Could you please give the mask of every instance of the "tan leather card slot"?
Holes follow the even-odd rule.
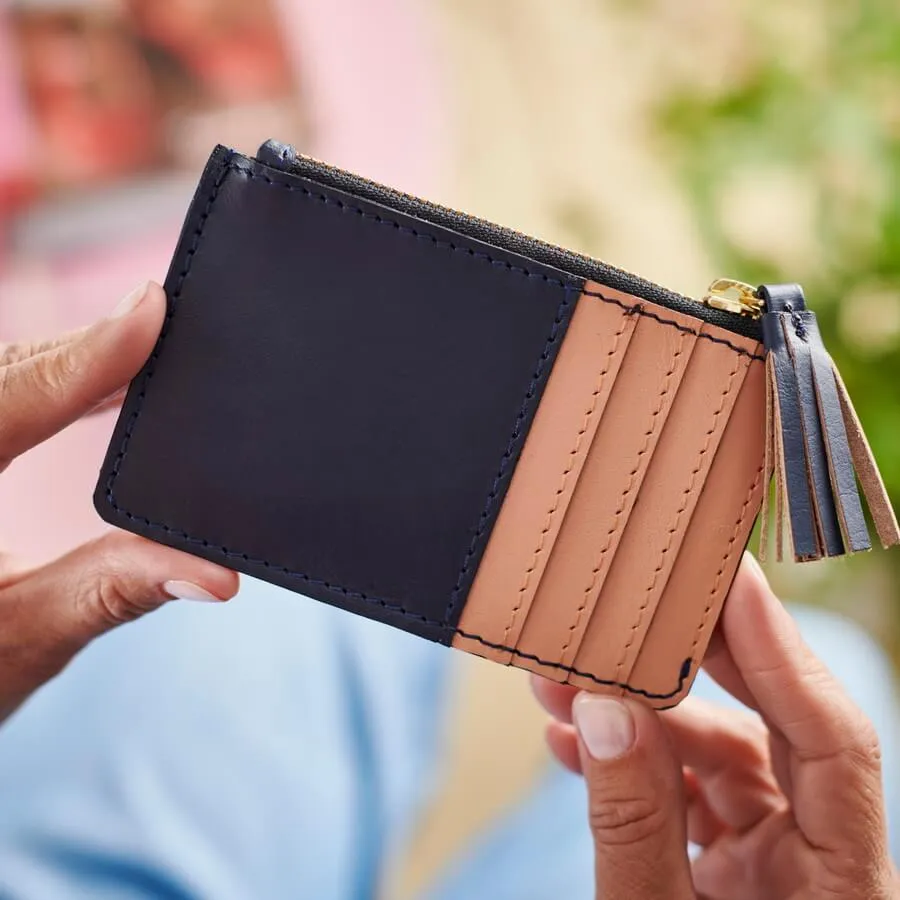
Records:
[[[685,316],[678,319],[685,326],[683,330],[645,316],[640,319],[590,451],[577,488],[517,647],[528,662],[529,667],[557,680],[566,680],[566,667],[573,664],[583,634],[629,518],[673,402],[695,346],[696,336],[688,326],[697,325]],[[557,665],[539,665],[532,657]]]
[[[612,388],[639,318],[621,306],[582,294],[550,376],[464,608],[452,645],[507,664],[516,642],[548,560]]]
[[[765,401],[764,369],[757,344],[675,312],[591,283],[582,294],[528,435],[452,641],[455,647],[589,689],[639,695],[658,706],[672,706],[686,691],[729,586],[761,500]],[[698,595],[696,585],[712,584],[706,596]]]
[[[747,371],[751,360],[721,343],[698,339],[630,517],[623,525],[623,535],[575,660],[575,668],[612,683],[630,683],[630,673],[667,583]]]
[[[761,503],[763,489],[764,427],[761,411],[765,409],[765,371],[762,362],[754,361],[751,365],[695,510],[692,525],[685,537],[667,585],[665,598],[657,610],[628,679],[629,683],[653,695],[657,706],[671,706],[678,702],[688,691],[701,661],[750,534]],[[590,687],[589,680],[579,681],[580,685]],[[680,671],[688,659],[691,665]]]

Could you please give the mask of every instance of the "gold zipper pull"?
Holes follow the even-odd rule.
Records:
[[[705,306],[744,316],[755,318],[761,317],[764,311],[764,305],[755,288],[748,284],[733,279],[721,278],[716,280],[710,285],[706,294],[700,302]]]

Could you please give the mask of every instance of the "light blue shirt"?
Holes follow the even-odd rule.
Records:
[[[240,597],[223,607],[178,603],[98,641],[0,730],[0,897],[4,900],[194,900],[279,900],[283,898],[358,900],[374,897],[382,860],[409,836],[424,791],[432,785],[452,651],[246,578]],[[427,900],[593,898],[592,859],[581,780],[553,768],[530,796],[458,859]],[[849,688],[882,733],[890,811],[900,815],[898,712],[889,666],[873,642],[854,626],[823,613],[799,609],[797,615],[808,640]],[[719,698],[718,689],[702,678],[696,693]]]

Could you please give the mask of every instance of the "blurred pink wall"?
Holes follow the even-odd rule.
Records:
[[[448,167],[445,90],[436,35],[423,5],[410,0],[382,0],[377,4],[356,0],[322,3],[317,0],[278,0],[312,117],[313,154],[415,193],[435,194]],[[180,222],[175,220],[138,242],[107,248],[101,253],[46,264],[45,260],[5,262],[0,254],[0,340],[47,335],[85,323],[106,313],[120,296],[148,276],[162,281]],[[0,478],[0,541],[4,547],[37,559],[47,558],[101,532],[104,527],[93,511],[90,498],[114,418],[109,414],[82,422],[17,461]],[[0,31],[0,149],[0,173],[26,145],[27,137],[8,68],[10,55]]]

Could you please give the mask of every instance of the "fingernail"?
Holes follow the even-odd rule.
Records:
[[[145,282],[132,291],[119,302],[108,318],[115,319],[121,318],[129,314],[140,304],[147,292],[149,283]]]
[[[599,760],[609,760],[622,756],[632,747],[635,737],[635,731],[633,717],[627,705],[617,699],[584,693],[577,696],[573,706],[573,718],[577,728],[591,756]]]
[[[190,582],[177,580],[165,581],[162,587],[165,592],[175,599],[187,600],[205,602],[223,602],[222,599],[205,590],[204,588]]]
[[[763,584],[768,586],[768,580],[761,566],[756,558],[749,551],[745,551],[743,555],[743,560],[745,565],[755,578]]]

